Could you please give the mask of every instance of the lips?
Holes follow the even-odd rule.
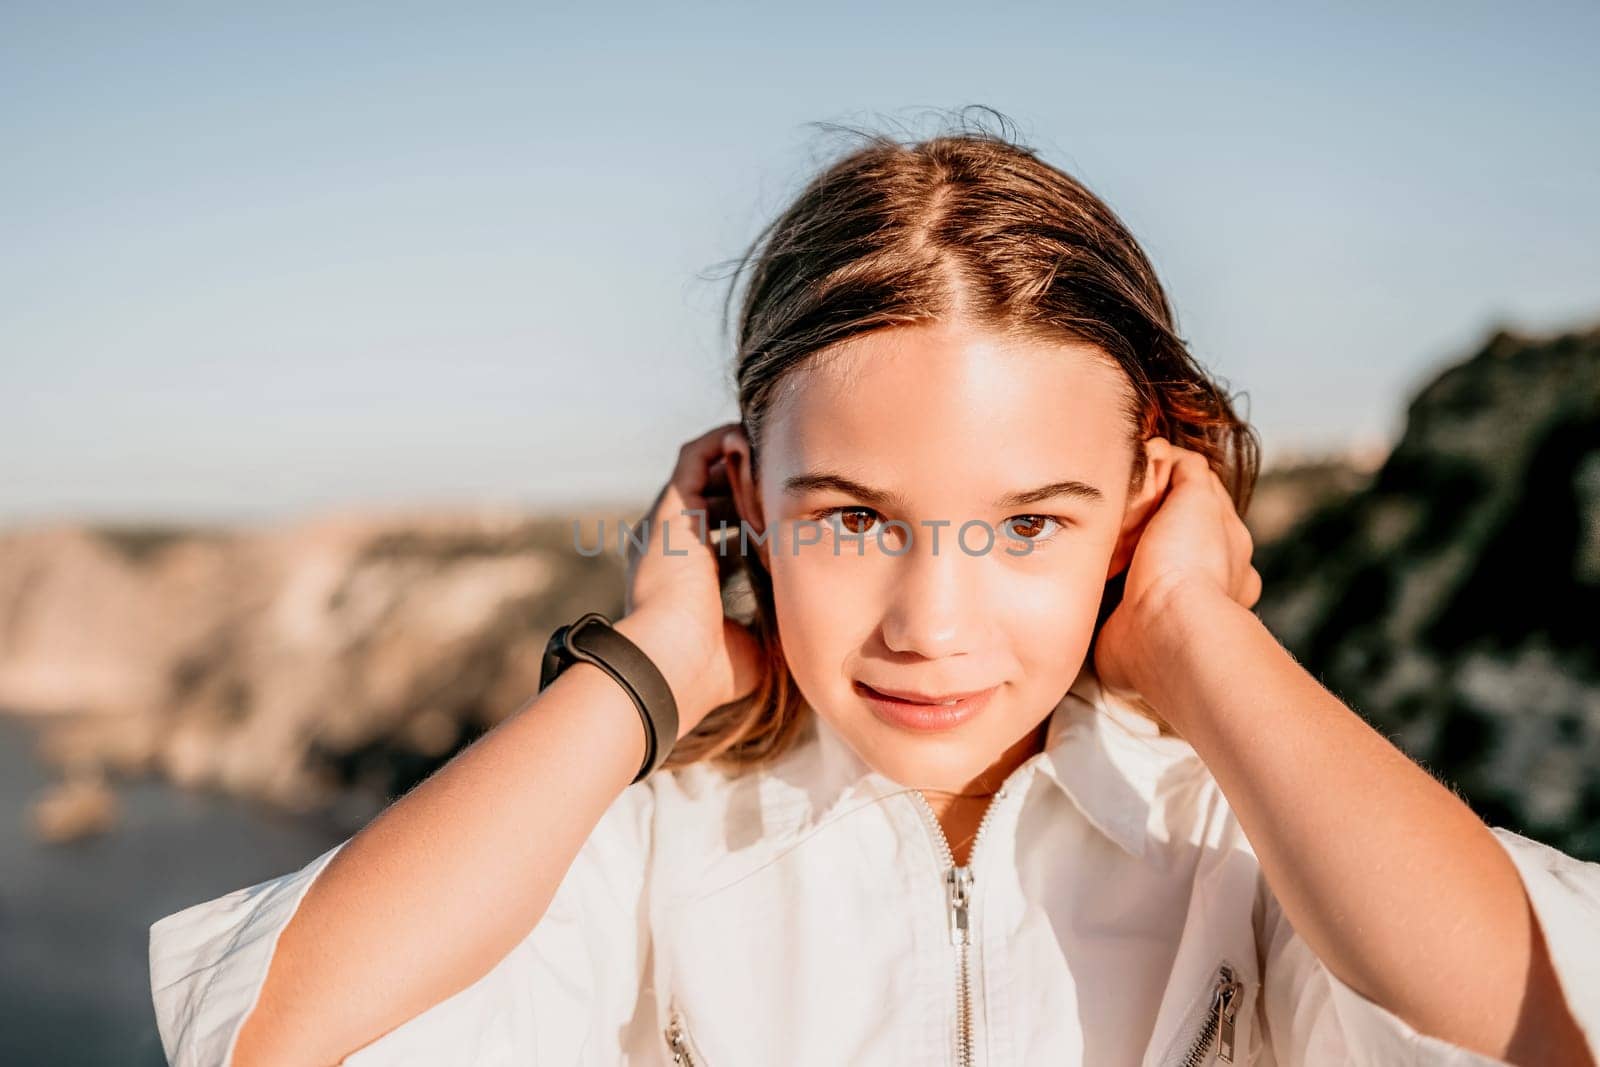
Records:
[[[984,690],[938,693],[896,689],[879,689],[856,681],[853,686],[864,702],[880,720],[891,727],[915,733],[925,733],[949,730],[979,714],[990,702],[1000,687],[994,686]]]
[[[992,687],[962,691],[953,691],[935,694],[870,685],[858,681],[859,685],[877,695],[909,703],[932,705],[952,704],[988,692]]]

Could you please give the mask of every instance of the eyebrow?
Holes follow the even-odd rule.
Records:
[[[811,472],[788,478],[784,484],[784,492],[798,495],[806,492],[831,490],[855,497],[878,509],[902,512],[908,510],[904,500],[896,494],[868,486],[842,475],[829,472]],[[1004,495],[994,502],[996,508],[1020,507],[1063,496],[1094,504],[1102,502],[1105,496],[1097,487],[1081,481],[1069,479]]]

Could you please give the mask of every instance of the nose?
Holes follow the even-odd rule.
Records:
[[[926,658],[941,658],[973,651],[986,621],[981,587],[983,558],[962,552],[945,530],[941,531],[936,552],[931,540],[931,530],[925,527],[916,531],[909,550],[899,559],[891,593],[881,626],[885,643],[892,651],[919,655]]]

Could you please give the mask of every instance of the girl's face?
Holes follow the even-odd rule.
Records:
[[[1084,662],[1107,579],[1125,567],[1151,500],[1127,497],[1134,448],[1123,408],[1129,386],[1123,373],[1090,346],[1012,340],[968,327],[944,324],[886,328],[813,356],[782,383],[763,432],[759,481],[751,482],[747,454],[740,457],[733,486],[745,521],[768,536],[759,548],[771,574],[781,643],[795,681],[805,698],[870,765],[902,785],[960,791],[1022,745],[1064,695]],[[930,696],[992,689],[976,712],[903,708],[872,698],[863,686]]]

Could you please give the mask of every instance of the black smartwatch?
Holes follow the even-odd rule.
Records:
[[[679,725],[679,716],[671,689],[659,669],[639,647],[615,629],[608,617],[598,612],[588,612],[571,623],[558,628],[549,639],[544,653],[539,688],[541,692],[568,667],[579,661],[592,663],[613,677],[630,696],[638,710],[645,731],[645,754],[640,770],[632,782],[637,783],[658,768],[676,743]]]

